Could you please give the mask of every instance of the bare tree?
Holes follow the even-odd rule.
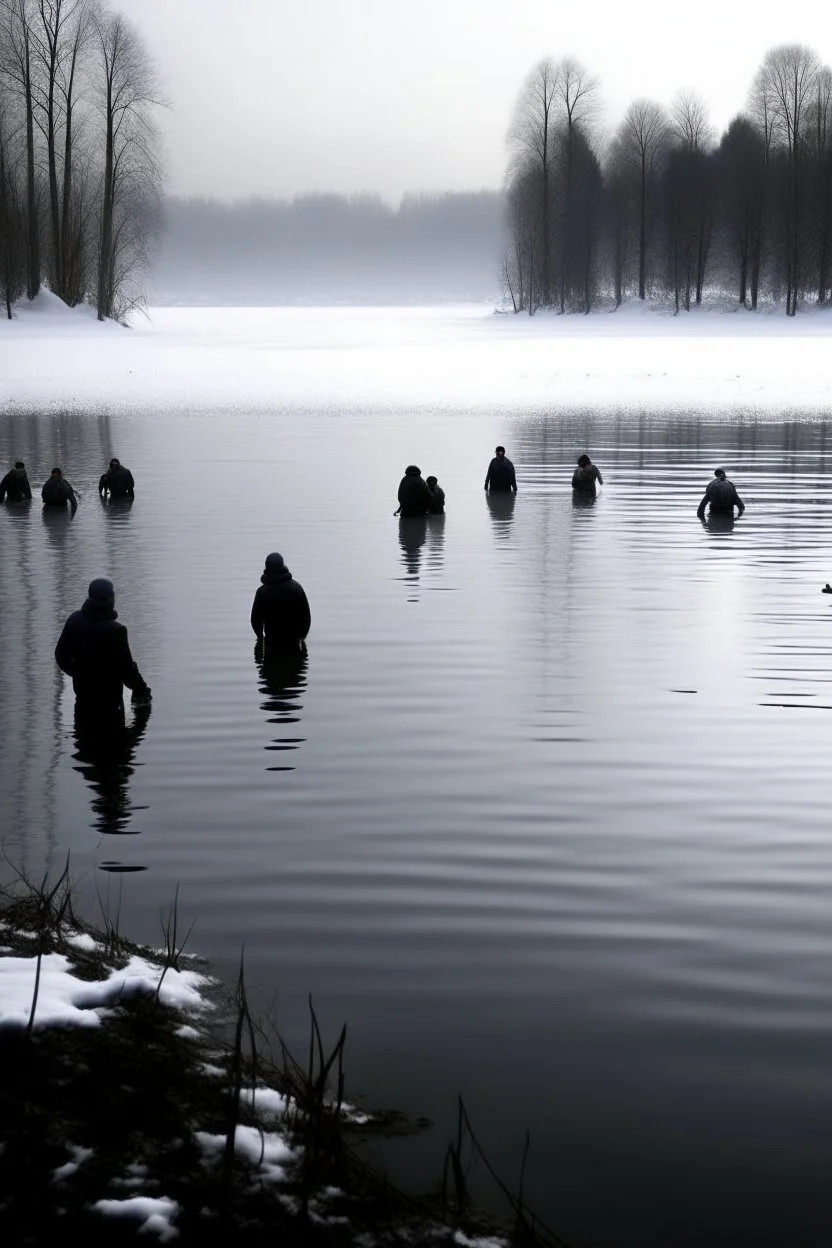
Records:
[[[564,131],[563,217],[560,234],[560,312],[564,313],[567,288],[567,272],[573,232],[576,148],[582,139],[581,157],[585,155],[589,128],[595,113],[599,81],[574,57],[564,57],[556,67],[555,91],[558,104],[558,120]]]
[[[668,143],[668,120],[660,105],[648,99],[638,99],[630,105],[617,133],[617,145],[620,159],[635,172],[638,184],[639,243],[638,248],[638,295],[643,301],[646,297],[646,284],[650,199],[655,178],[665,156]]]
[[[135,275],[146,265],[150,241],[159,224],[158,202],[161,177],[158,136],[153,114],[160,101],[153,67],[136,28],[119,15],[99,19],[96,32],[100,55],[100,95],[104,132],[104,170],[102,187],[97,287],[97,311],[99,320],[122,313],[139,301],[139,295],[130,288]]]
[[[27,294],[31,300],[39,293],[41,279],[39,198],[37,190],[34,130],[34,109],[33,54],[31,33],[34,16],[34,0],[0,0],[0,31],[2,31],[0,69],[21,96],[24,108],[26,145],[26,188]]]
[[[806,140],[805,130],[811,123],[811,108],[820,66],[817,55],[805,45],[791,44],[778,46],[767,53],[755,80],[755,95],[766,118],[770,116],[773,138],[785,153],[786,165],[786,182],[783,209],[783,248],[787,303],[787,315],[795,315],[799,293],[803,244],[803,206],[799,170]]]
[[[20,123],[8,94],[0,84],[0,288],[7,318],[12,319],[12,306],[25,288],[26,275],[25,222],[19,195],[19,162],[16,152],[15,140]]]
[[[539,301],[545,304],[550,301],[551,281],[551,231],[552,165],[555,115],[557,100],[558,68],[550,58],[539,61],[526,78],[516,104],[508,137],[510,156],[509,181],[522,181],[524,188],[524,200],[532,189],[537,206],[537,222],[534,233],[540,237],[538,293]]]

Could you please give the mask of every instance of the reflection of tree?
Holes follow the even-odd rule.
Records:
[[[426,517],[401,517],[399,521],[399,537],[402,553],[402,560],[407,571],[408,578],[418,582],[423,547],[426,541],[428,521]]]
[[[151,711],[150,704],[135,706],[132,723],[128,724],[123,713],[92,715],[76,707],[75,717],[76,767],[93,790],[92,809],[97,817],[94,826],[107,835],[126,833],[133,810],[145,808],[132,806],[129,800],[129,781],[135,769],[134,757],[136,749],[146,730]]]
[[[486,492],[485,496],[493,524],[495,538],[505,540],[510,536],[511,524],[513,519],[516,500],[516,494],[508,492]]]
[[[270,714],[267,723],[281,725],[299,724],[303,707],[300,697],[307,682],[308,653],[304,645],[288,650],[270,650],[267,642],[259,641],[255,647],[254,656],[259,668],[261,678],[260,691],[266,698],[260,708]],[[264,749],[278,752],[295,750],[304,742],[305,738],[294,735],[275,737]],[[284,771],[295,770],[291,765],[274,765],[266,768],[271,771]]]

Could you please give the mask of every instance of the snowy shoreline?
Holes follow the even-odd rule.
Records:
[[[832,371],[829,364],[832,309],[807,309],[793,319],[771,311],[701,309],[676,317],[640,304],[590,316],[496,315],[494,307],[380,308],[155,308],[129,328],[95,321],[91,308],[69,309],[45,292],[31,305],[19,304],[14,321],[0,323],[0,412],[53,411],[162,414],[173,409],[214,412],[328,409],[338,414],[359,408],[400,410],[403,393],[410,407],[453,411],[479,409],[559,411],[586,408],[693,411],[718,406],[780,415],[817,413],[832,410]]]

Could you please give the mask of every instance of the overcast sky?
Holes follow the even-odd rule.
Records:
[[[709,102],[714,122],[721,127],[742,107],[750,80],[766,49],[780,42],[806,42],[832,63],[832,3],[803,0],[705,0],[675,5],[666,0],[572,0],[571,4],[534,0],[114,0],[140,27],[156,60],[171,110],[165,119],[171,191],[237,199],[252,195],[289,196],[311,190],[349,192],[373,189],[395,203],[405,191],[494,188],[501,184],[505,159],[505,136],[514,98],[527,71],[543,55],[575,54],[601,79],[604,121],[613,128],[632,98],[648,94],[667,104],[679,88],[695,89]]]

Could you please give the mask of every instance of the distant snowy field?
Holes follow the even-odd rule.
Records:
[[[390,408],[516,408],[633,407],[651,409],[716,407],[817,411],[832,409],[832,311],[808,310],[789,320],[781,312],[697,311],[677,317],[634,305],[589,316],[508,316],[483,306],[427,308],[154,308],[147,319],[137,316],[131,329],[96,322],[89,308],[69,310],[46,292],[31,305],[22,303],[13,322],[0,321],[0,410],[232,410]]]

